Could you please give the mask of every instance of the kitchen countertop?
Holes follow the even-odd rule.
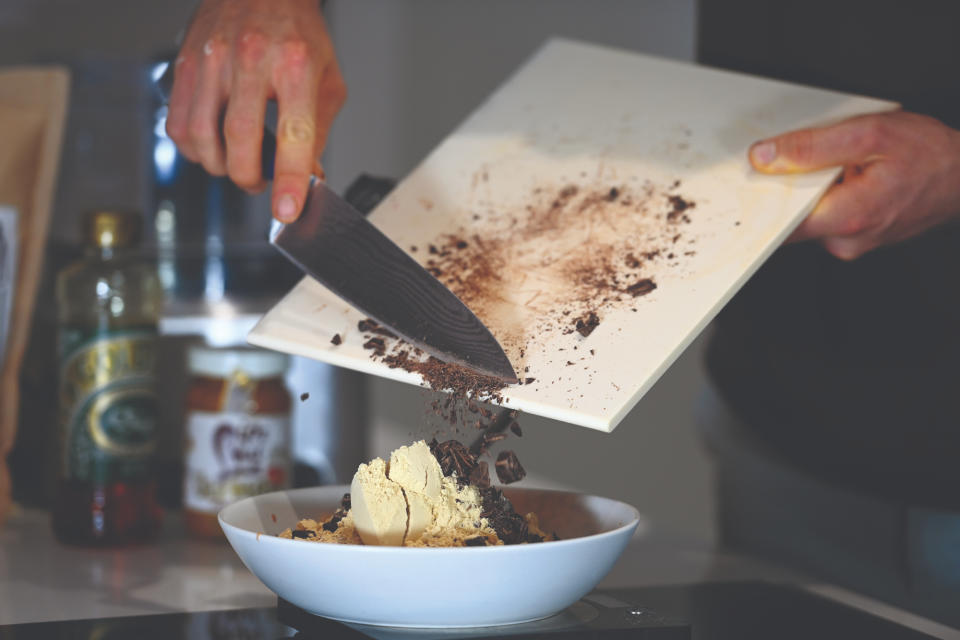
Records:
[[[179,513],[167,513],[161,538],[154,544],[111,550],[73,548],[62,545],[53,538],[47,512],[30,509],[14,514],[0,533],[0,624],[5,624],[274,606],[277,598],[247,571],[226,542],[200,541],[187,538]],[[636,536],[616,566],[599,586],[609,588],[698,583],[716,581],[758,580],[791,584],[939,638],[960,639],[960,631],[766,562],[718,549],[704,541],[678,539],[643,521]]]

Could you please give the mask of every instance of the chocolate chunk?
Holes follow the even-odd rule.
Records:
[[[331,341],[330,341],[333,345],[338,346],[342,343],[342,339],[339,333],[337,333],[332,337]]]
[[[523,434],[520,425],[515,421],[510,424],[510,430],[518,437],[522,437]]]
[[[529,529],[525,518],[517,514],[509,500],[504,496],[502,492],[494,487],[489,487],[480,490],[482,505],[481,516],[486,518],[500,539],[506,544],[517,544],[528,541]]]
[[[341,501],[340,508],[347,510],[351,510],[351,494],[348,492],[342,496]]]
[[[305,392],[300,394],[300,398],[301,402],[306,401],[310,396],[309,392]]]
[[[578,332],[585,337],[590,335],[600,323],[600,319],[594,311],[590,311],[587,315],[577,319],[575,327]]]
[[[375,356],[382,356],[385,354],[386,348],[384,340],[378,337],[374,337],[365,342],[363,346],[364,349],[372,350]]]
[[[524,384],[526,384],[528,385],[534,382],[535,380],[535,378],[531,377],[526,377],[524,380]]]
[[[634,297],[645,295],[651,292],[657,288],[656,282],[649,278],[644,278],[630,285],[626,288],[626,292],[630,294]]]
[[[526,473],[515,454],[511,449],[500,453],[495,464],[497,475],[501,483],[508,484],[518,481],[524,478]]]
[[[487,538],[484,536],[476,536],[476,537],[464,539],[465,546],[487,546]]]
[[[474,467],[469,476],[469,483],[480,488],[485,488],[490,486],[489,468],[487,462],[481,461]]]
[[[616,187],[612,187],[609,191],[606,199],[611,202],[616,200],[619,196],[619,191]]]
[[[465,249],[468,245],[469,244],[465,241],[463,240],[459,240],[455,242],[455,247],[459,250]]]
[[[298,529],[291,532],[293,538],[302,539],[306,539],[315,537],[315,532],[306,530],[300,530]]]

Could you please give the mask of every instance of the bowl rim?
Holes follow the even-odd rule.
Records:
[[[508,491],[526,491],[577,496],[605,500],[627,509],[630,514],[628,521],[612,529],[588,535],[548,541],[549,545],[544,548],[543,543],[529,543],[468,547],[419,547],[368,545],[348,543],[323,543],[284,538],[263,532],[257,532],[231,524],[225,520],[224,513],[247,501],[254,501],[272,496],[314,492],[320,489],[349,489],[349,485],[323,485],[277,491],[246,497],[222,508],[218,514],[218,521],[224,533],[229,528],[238,534],[250,537],[268,536],[280,544],[298,544],[323,549],[338,548],[358,553],[374,554],[395,553],[399,549],[403,549],[405,554],[434,554],[457,549],[456,553],[505,553],[509,550],[523,549],[525,553],[537,552],[532,549],[558,549],[558,546],[567,546],[581,544],[585,541],[598,541],[608,537],[620,536],[628,529],[636,528],[642,519],[638,509],[623,501],[582,492],[530,487],[499,487]]]

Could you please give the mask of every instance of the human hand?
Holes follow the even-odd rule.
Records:
[[[166,130],[186,158],[201,163],[211,175],[228,175],[238,186],[255,193],[266,187],[261,170],[261,148],[267,100],[276,99],[278,107],[277,148],[274,169],[272,204],[273,215],[284,223],[296,219],[304,205],[310,174],[323,176],[318,161],[334,118],[345,100],[346,90],[317,0],[204,0],[194,16],[175,64],[174,83],[169,102]]]
[[[930,117],[901,111],[855,117],[830,126],[793,131],[755,143],[749,150],[750,162],[757,171],[770,174],[800,173],[833,166],[843,166],[843,172],[835,184],[825,193],[812,212],[792,234],[788,241],[818,239],[829,252],[840,259],[852,260],[873,249],[904,240],[960,216],[960,132]]]

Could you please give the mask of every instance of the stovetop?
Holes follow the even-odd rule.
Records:
[[[911,640],[932,637],[794,588],[759,582],[731,582],[595,591],[561,613],[541,621],[510,626],[460,630],[398,629],[344,624],[310,615],[282,601],[275,607],[192,613],[174,613],[131,617],[0,626],[0,636],[6,640],[28,640],[54,638],[82,638],[109,640],[124,638],[182,640],[219,640],[223,639],[266,640],[293,637],[303,640],[375,639],[380,640],[480,638],[545,639],[554,638],[675,640],[798,640],[844,638],[869,638],[873,640]],[[483,606],[482,594],[478,594],[478,606]]]

